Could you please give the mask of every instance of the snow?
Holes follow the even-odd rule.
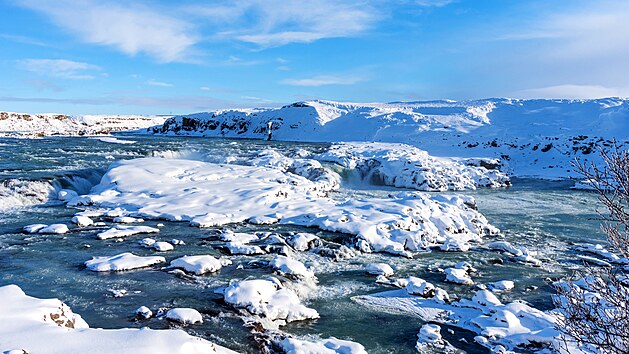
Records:
[[[24,232],[31,233],[36,233],[40,230],[48,226],[49,225],[43,224],[30,224],[32,225],[27,225],[23,227]]]
[[[153,249],[154,249],[159,252],[163,252],[170,251],[174,250],[174,246],[168,242],[162,241],[157,241],[159,242],[155,242],[151,245]]]
[[[465,159],[439,158],[430,156],[427,152],[406,144],[378,143],[346,143],[334,145],[327,151],[316,156],[318,160],[335,163],[347,169],[356,171],[362,179],[377,184],[428,191],[440,191],[474,189],[482,187],[494,188],[510,186],[510,180],[507,175],[496,169],[489,170],[483,166],[477,165],[479,161],[474,159],[473,163],[466,163]],[[499,165],[498,161],[492,160],[483,164],[487,166],[492,164]]]
[[[303,263],[297,260],[284,256],[279,255],[269,262],[269,265],[273,268],[277,270],[284,275],[291,275],[300,278],[312,278],[315,276],[313,272],[306,267]]]
[[[490,283],[489,289],[494,292],[499,292],[512,290],[513,289],[515,285],[513,281],[507,280],[501,280],[503,281],[498,281],[491,284]]]
[[[203,322],[202,316],[197,310],[190,308],[174,308],[169,310],[166,314],[166,318],[169,320],[178,322],[184,324],[194,324]]]
[[[180,330],[153,330],[145,328],[141,329],[91,329],[83,319],[66,305],[57,299],[39,299],[28,296],[16,285],[0,286],[0,335],[3,352],[15,351],[21,353],[88,353],[101,354],[110,353],[133,354],[155,354],[180,353],[184,354],[205,353],[218,353],[231,354],[235,352],[212,343],[203,339],[191,336]]]
[[[38,229],[37,233],[44,234],[64,234],[70,231],[66,224],[52,224],[39,229]]]
[[[142,306],[135,310],[135,312],[136,316],[142,319],[148,319],[152,317],[153,316],[153,312],[147,307],[146,306]]]
[[[530,251],[524,246],[514,246],[506,241],[496,241],[488,244],[487,243],[487,247],[492,250],[496,250],[505,252],[513,256],[513,260],[517,262],[530,264],[534,266],[539,267],[542,265],[542,261],[536,258],[536,252]]]
[[[243,233],[236,233],[230,230],[225,230],[218,236],[221,241],[241,243],[245,244],[254,241],[258,241],[259,237],[255,234]]]
[[[108,143],[121,144],[133,144],[137,141],[119,139],[114,137],[97,137],[93,139]]]
[[[90,260],[85,262],[86,267],[90,270],[98,272],[117,271],[123,271],[147,267],[155,264],[167,262],[164,257],[156,256],[141,257],[128,252],[109,257],[94,257]]]
[[[127,216],[118,216],[120,217],[115,217],[112,221],[115,223],[122,223],[126,224],[131,223],[140,223],[144,222],[144,220],[140,218],[135,218]]]
[[[475,208],[474,200],[469,197],[450,195],[432,196],[417,192],[402,192],[393,194],[386,198],[352,198],[336,200],[321,195],[320,185],[303,177],[275,169],[233,165],[215,164],[197,161],[154,158],[142,158],[113,163],[99,184],[93,188],[92,194],[76,198],[69,205],[89,205],[112,209],[119,208],[138,216],[188,222],[195,226],[208,227],[255,220],[259,218],[271,218],[280,223],[299,225],[355,235],[369,243],[371,250],[405,256],[425,248],[440,244],[451,238],[464,242],[479,242],[483,235],[498,233]],[[113,229],[100,234],[100,238],[120,237],[141,232],[157,232],[158,229],[141,226],[132,227],[119,225]],[[255,248],[232,242],[225,246],[233,250],[261,253]]]
[[[310,354],[314,353],[321,354],[365,354],[367,353],[364,347],[357,343],[350,341],[337,339],[337,338],[332,337],[327,339],[313,340],[305,340],[293,338],[286,338],[278,343],[279,347],[283,349],[286,354]]]
[[[69,116],[61,114],[32,114],[9,112],[0,112],[0,136],[31,137],[36,137],[52,135],[105,135],[114,132],[143,129],[161,124],[169,117],[159,116],[117,115],[81,115]],[[110,136],[98,138],[105,143],[131,144],[131,141],[118,139]]]
[[[382,275],[386,277],[393,276],[394,272],[390,265],[389,265],[385,263],[372,263],[367,265],[366,264],[365,269],[368,274],[375,275]]]
[[[307,233],[299,233],[294,235],[286,239],[287,242],[294,250],[302,252],[306,251],[310,249],[322,245],[320,238],[315,235]]]
[[[277,279],[272,278],[270,279],[258,279],[237,281],[226,288],[223,292],[225,302],[237,308],[246,309],[249,313],[260,316],[266,319],[273,321],[280,325],[290,322],[302,320],[319,318],[317,311],[302,305],[296,293],[292,290],[282,287],[280,283]]]
[[[457,352],[456,348],[446,341],[441,335],[441,326],[434,324],[426,324],[421,327],[419,333],[417,334],[418,340],[417,338],[416,349],[421,353],[428,352],[432,353],[433,352],[455,353]]]
[[[210,272],[216,272],[220,270],[223,266],[221,261],[210,255],[199,255],[195,256],[184,256],[171,261],[170,266],[176,268],[181,268],[188,272],[193,273],[199,275],[204,274]]]
[[[476,341],[489,349],[496,350],[501,346],[512,351],[518,348],[524,348],[533,345],[541,349],[545,348],[553,350],[558,350],[560,344],[559,333],[555,328],[556,319],[553,314],[540,311],[518,300],[504,305],[492,292],[485,290],[478,290],[471,300],[463,299],[457,302],[449,303],[430,298],[410,296],[405,290],[394,290],[371,295],[355,296],[353,300],[366,306],[372,306],[381,310],[385,309],[394,310],[398,313],[404,313],[419,316],[422,320],[440,323],[472,331],[478,334]]]
[[[86,227],[91,225],[94,224],[94,221],[88,217],[86,216],[82,216],[78,215],[80,216],[74,216],[71,220],[73,223],[80,227]]]
[[[227,242],[224,246],[229,252],[232,255],[255,255],[264,254],[267,253],[258,246],[252,245],[246,245],[239,242]]]
[[[569,163],[577,157],[600,163],[600,159],[595,152],[597,148],[608,148],[614,139],[623,144],[629,140],[629,99],[611,98],[588,100],[529,100],[494,98],[468,101],[430,101],[387,103],[351,103],[327,101],[314,101],[300,102],[279,108],[259,109],[236,109],[192,114],[168,118],[161,127],[149,128],[150,132],[157,134],[263,139],[267,139],[267,123],[272,122],[272,140],[286,141],[407,143],[426,151],[433,156],[451,156],[500,160],[501,170],[519,177],[535,176],[547,178],[578,177]]]
[[[453,267],[444,269],[444,273],[447,275],[445,281],[448,282],[466,285],[473,285],[474,283],[469,274],[477,271],[469,263],[465,262],[459,262]]]
[[[116,225],[116,226],[98,234],[97,237],[102,240],[114,238],[120,238],[134,235],[139,234],[153,233],[157,233],[160,231],[159,229],[147,226],[134,226]]]

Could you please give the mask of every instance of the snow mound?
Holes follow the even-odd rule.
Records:
[[[375,251],[407,256],[416,251],[443,243],[453,238],[463,243],[480,241],[482,236],[499,232],[476,209],[474,199],[461,196],[433,196],[417,192],[405,192],[393,194],[388,198],[352,198],[338,201],[319,195],[320,188],[316,183],[300,176],[274,169],[245,166],[216,164],[186,160],[168,160],[157,158],[142,158],[114,163],[90,195],[82,196],[71,201],[69,205],[94,205],[109,209],[122,208],[130,213],[144,217],[181,221],[189,221],[192,225],[208,227],[262,219],[279,223],[299,225],[355,235],[369,243],[370,248]],[[146,232],[157,232],[158,228],[119,226],[105,233],[106,237],[119,237],[142,230]],[[240,249],[243,245],[232,242],[231,249]]]
[[[318,155],[314,158],[322,161],[335,163],[347,169],[357,171],[362,179],[375,184],[429,191],[441,191],[475,189],[482,187],[491,188],[505,187],[510,185],[510,179],[506,174],[495,168],[499,166],[499,160],[481,159],[474,159],[470,161],[463,159],[439,158],[430,156],[427,152],[406,144],[378,143],[344,143],[334,145],[326,152]]]
[[[194,324],[203,322],[201,314],[197,310],[190,308],[174,308],[169,310],[166,314],[166,319],[184,324]]]
[[[273,268],[279,271],[281,274],[294,276],[300,278],[312,278],[315,276],[313,272],[306,267],[303,263],[297,260],[281,255],[276,257],[268,263]]]
[[[226,288],[223,292],[225,302],[237,308],[245,309],[251,314],[260,316],[266,319],[273,321],[280,325],[290,322],[302,320],[319,318],[317,311],[302,305],[295,292],[289,289],[282,287],[277,279],[272,278],[269,280],[260,279],[239,281],[235,282]]]
[[[170,266],[176,268],[180,268],[188,272],[193,273],[199,275],[204,274],[210,272],[216,272],[220,270],[223,266],[221,261],[210,255],[199,255],[195,256],[184,256],[171,261]]]
[[[141,257],[128,252],[109,257],[93,257],[93,259],[85,262],[86,267],[90,270],[98,272],[117,271],[122,271],[148,267],[155,264],[167,262],[164,257],[156,256]]]
[[[331,337],[331,338],[319,340],[305,340],[293,338],[286,338],[276,344],[283,349],[286,354],[309,354],[313,353],[322,354],[365,354],[367,353],[364,347],[360,344],[351,341],[336,339],[338,338]]]
[[[159,229],[147,226],[136,226],[116,225],[116,226],[98,234],[97,237],[102,240],[114,238],[120,238],[134,235],[139,234],[156,233],[160,231]]]
[[[200,338],[194,337],[180,330],[126,329],[91,329],[86,322],[66,305],[57,299],[39,299],[28,296],[18,287],[14,285],[0,286],[0,338],[2,338],[2,350],[32,353],[110,353],[133,354],[165,354],[176,353],[187,354],[204,353],[235,354],[235,352]]]

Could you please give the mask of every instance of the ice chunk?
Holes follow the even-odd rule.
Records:
[[[36,233],[40,230],[48,226],[49,225],[43,224],[32,224],[23,227],[23,230],[28,233]]]
[[[158,256],[140,257],[128,252],[109,257],[93,257],[93,259],[85,262],[86,267],[90,270],[98,272],[113,271],[122,271],[140,268],[148,267],[155,264],[166,262],[165,258]]]
[[[287,354],[311,354],[315,353],[320,354],[367,354],[366,350],[361,344],[354,342],[331,337],[331,338],[319,340],[305,340],[293,338],[286,338],[277,343],[283,350]]]
[[[118,216],[120,217],[115,217],[113,220],[114,223],[125,223],[123,224],[132,223],[140,223],[144,222],[144,220],[140,218],[136,218],[127,216]]]
[[[255,255],[264,254],[267,253],[258,246],[252,245],[247,245],[237,242],[226,242],[225,246],[229,251],[231,255]]]
[[[159,252],[164,252],[174,250],[174,246],[171,244],[167,242],[161,241],[157,242],[155,242],[150,246],[154,249]]]
[[[153,312],[147,307],[146,306],[142,306],[135,310],[136,317],[143,319],[148,319],[152,317],[153,316]]]

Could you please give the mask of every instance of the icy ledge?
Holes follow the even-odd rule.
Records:
[[[459,196],[432,196],[421,193],[397,193],[385,198],[334,200],[321,195],[321,187],[319,183],[294,174],[270,168],[206,163],[198,161],[154,158],[143,158],[114,163],[103,177],[100,184],[94,187],[93,194],[73,199],[69,205],[95,205],[107,208],[122,208],[136,216],[189,222],[194,226],[208,227],[248,221],[256,224],[275,223],[315,226],[325,230],[355,235],[359,238],[361,251],[385,252],[406,256],[425,248],[442,244],[457,245],[459,250],[466,250],[468,241],[480,241],[482,236],[498,232],[476,209],[472,198]]]
[[[441,191],[475,189],[483,187],[488,188],[496,188],[510,186],[510,179],[506,174],[498,170],[501,161],[497,159],[460,159],[437,157],[430,156],[427,152],[406,144],[384,143],[354,143],[334,144],[329,151],[315,156],[318,161],[331,162],[353,171],[357,171],[361,178],[371,183],[429,191]]]
[[[2,338],[2,351],[9,352],[13,350],[20,352],[35,353],[127,353],[137,354],[182,353],[190,354],[197,353],[237,353],[226,348],[221,347],[203,339],[191,336],[180,330],[122,329],[111,330],[107,329],[91,329],[86,322],[58,299],[40,299],[28,296],[16,285],[0,286],[0,338]]]

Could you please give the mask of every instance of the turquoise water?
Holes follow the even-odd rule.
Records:
[[[443,274],[432,272],[428,268],[451,266],[462,260],[472,263],[479,271],[473,278],[477,284],[509,279],[516,282],[515,289],[500,296],[503,301],[522,299],[541,309],[552,309],[550,281],[570,273],[581,266],[570,248],[577,242],[604,242],[595,217],[596,196],[588,192],[570,190],[571,183],[533,180],[515,180],[509,189],[464,192],[475,197],[480,211],[503,232],[498,238],[536,251],[545,264],[539,268],[511,262],[508,257],[479,245],[464,253],[429,252],[410,260],[376,253],[338,262],[319,270],[317,290],[305,301],[307,305],[316,309],[322,317],[318,320],[292,323],[282,328],[286,332],[297,335],[316,335],[354,340],[364,345],[370,353],[413,353],[417,333],[422,324],[420,319],[399,314],[387,313],[364,307],[350,300],[354,296],[390,290],[362,271],[365,263],[385,262],[394,267],[398,277],[419,276],[461,297],[470,297],[475,288],[444,283]],[[153,309],[164,307],[194,307],[204,314],[204,324],[184,328],[189,332],[242,352],[253,353],[259,352],[253,337],[236,312],[222,302],[222,297],[213,291],[234,279],[271,276],[271,270],[250,262],[256,259],[268,259],[272,256],[233,257],[234,264],[215,274],[196,277],[179,276],[157,269],[104,274],[87,271],[82,263],[97,255],[111,255],[129,251],[139,255],[151,255],[155,252],[138,244],[143,235],[128,237],[121,242],[96,240],[95,234],[103,229],[84,229],[63,235],[28,235],[21,232],[22,226],[35,223],[67,223],[77,210],[53,201],[43,205],[23,205],[18,208],[0,210],[0,285],[17,284],[29,295],[46,298],[55,297],[64,301],[93,327],[111,328],[134,327],[169,328],[173,325],[163,320],[136,321],[133,317],[136,308],[143,305]],[[287,143],[244,140],[133,136],[128,138],[138,142],[130,145],[112,144],[86,138],[0,139],[0,181],[43,181],[57,188],[72,188],[83,194],[99,180],[109,164],[116,160],[152,156],[180,157],[217,162],[244,162],[257,150],[270,147],[283,151],[301,149],[318,152],[326,149],[326,144]],[[186,243],[163,255],[168,261],[186,254],[221,254],[213,237],[218,229],[197,229],[183,223],[147,221],[145,225],[165,224],[157,238],[161,240],[180,239]],[[385,195],[392,188],[345,181],[338,197],[353,195]],[[454,328],[455,334],[441,331],[452,344],[471,353],[485,353],[485,349],[459,341],[462,337],[472,344],[473,334]],[[306,230],[299,227],[240,225],[229,225],[234,230],[288,232]],[[328,240],[342,240],[343,235],[308,229]],[[127,296],[115,298],[111,290],[127,289]],[[0,198],[8,198],[12,190],[2,190]],[[497,259],[504,261],[501,265],[494,265]]]

